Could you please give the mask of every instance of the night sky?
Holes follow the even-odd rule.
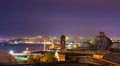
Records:
[[[119,37],[120,35],[120,0],[0,0],[0,36],[4,37],[5,36],[7,37],[12,36],[21,36],[40,35],[61,35],[63,34],[68,35],[81,36],[85,36],[87,37],[92,36],[101,31],[105,32],[108,36],[112,36]]]

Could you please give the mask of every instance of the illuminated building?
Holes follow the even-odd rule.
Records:
[[[63,61],[65,61],[65,55],[66,54],[60,53],[56,51],[55,55],[55,59],[56,58],[58,62]]]
[[[99,59],[103,59],[103,55],[101,54],[93,54],[93,58]]]
[[[52,38],[51,46],[50,44],[49,49],[57,49],[58,47],[59,46],[55,45],[53,40]]]

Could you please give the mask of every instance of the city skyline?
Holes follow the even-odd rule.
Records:
[[[86,0],[62,0],[58,1],[54,0],[9,0],[1,0],[0,3],[0,9],[1,7],[0,14],[0,36],[7,37],[16,36],[20,36],[39,35],[60,35],[64,34],[67,35],[84,36],[88,37],[95,36],[98,32],[102,31],[106,33],[107,35],[111,37],[112,36],[119,37],[120,33],[119,29],[120,19],[119,20],[120,15],[120,11],[119,7],[120,5],[120,1],[115,1],[105,0],[107,1],[102,0],[98,1],[92,0],[90,1]]]

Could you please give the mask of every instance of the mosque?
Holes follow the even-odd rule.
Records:
[[[80,43],[80,45],[75,49],[80,50],[106,50],[110,49],[113,44],[116,44],[114,43],[113,43],[111,39],[104,34],[104,32],[99,32],[96,36],[90,39],[89,41]],[[114,46],[114,48],[115,48],[115,47]],[[73,49],[74,51],[74,48]]]
[[[110,48],[112,44],[112,43],[111,39],[107,37],[104,33],[105,32],[99,32],[98,35],[91,39],[89,42],[91,45],[92,49],[99,50],[97,49],[102,50],[106,50]]]
[[[116,52],[120,51],[120,42],[112,42],[112,40],[107,36],[106,36],[104,32],[99,32],[99,33],[89,40],[90,41],[80,43],[76,48],[70,48],[70,50],[72,50],[83,51],[84,54],[85,51],[82,50],[86,50],[86,53],[89,51],[92,52],[96,52],[100,50],[102,51],[113,52],[113,51]],[[66,45],[65,43],[64,46]],[[64,48],[67,49],[69,48]]]

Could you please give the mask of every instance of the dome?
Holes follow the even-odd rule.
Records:
[[[105,32],[99,32],[98,35],[91,39],[90,42],[93,46],[94,44],[94,48],[97,49],[106,49],[110,47],[112,43],[112,41],[103,33]]]
[[[12,64],[16,64],[17,62],[15,58],[13,56],[6,52],[0,50],[0,64],[1,64],[5,65],[3,64],[7,65],[8,63],[8,65]]]

